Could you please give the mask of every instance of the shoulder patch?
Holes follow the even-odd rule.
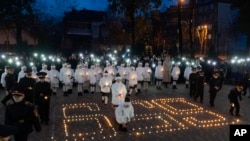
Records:
[[[6,104],[7,106],[15,104],[13,103],[15,102],[11,99],[7,101]]]
[[[32,106],[34,105],[30,102],[26,101],[25,102],[24,101],[25,105]]]

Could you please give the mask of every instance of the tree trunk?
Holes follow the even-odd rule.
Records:
[[[16,51],[21,51],[21,50],[20,47],[21,49],[22,39],[22,31],[21,27],[17,26],[19,27],[16,27]]]
[[[195,8],[194,10],[195,6],[194,8],[195,4],[195,0],[190,0],[190,6],[192,11],[190,13],[189,26],[189,30],[190,44],[190,56],[191,58],[195,58],[194,45],[194,16]]]
[[[178,51],[179,55],[182,55],[183,44],[182,39],[182,32],[181,17],[181,2],[182,1],[178,0],[178,22],[179,36],[179,53]]]

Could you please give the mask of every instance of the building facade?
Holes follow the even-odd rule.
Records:
[[[240,48],[238,47],[244,45],[244,36],[238,33],[234,23],[237,16],[237,10],[231,8],[231,0],[193,0],[194,4],[191,4],[192,0],[190,0],[189,3],[183,3],[180,10],[181,12],[181,20],[182,30],[183,50],[184,54],[190,51],[190,40],[194,40],[193,41],[193,45],[194,49],[196,55],[201,56],[226,56],[234,54],[237,52],[244,50],[244,48]],[[171,39],[170,46],[174,46],[178,44],[178,6],[171,6],[162,14],[162,18],[165,23],[165,28],[168,34],[167,38]],[[189,35],[190,30],[193,35],[193,39]]]
[[[235,10],[232,9],[230,0],[197,0],[196,6],[195,9],[195,31],[198,36],[198,40],[200,47],[200,53],[206,55],[208,55],[214,53],[217,55],[223,56],[227,56],[232,54],[235,49],[237,45],[232,41],[235,41],[235,36],[233,32],[234,28],[234,18]]]
[[[101,38],[105,36],[106,36],[105,24],[107,17],[107,16],[106,12],[95,11],[83,9],[83,10],[78,11],[74,10],[70,12],[66,13],[63,19],[63,33],[62,44],[62,48],[77,50],[91,50],[97,41]]]

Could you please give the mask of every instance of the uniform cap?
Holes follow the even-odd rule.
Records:
[[[17,96],[21,96],[25,94],[23,93],[25,93],[23,88],[18,85],[14,86],[13,86],[11,90],[11,94]]]
[[[29,68],[28,68],[23,72],[27,73],[31,73],[33,71]]]
[[[104,75],[108,75],[109,74],[107,70],[104,72]]]
[[[116,76],[115,80],[121,79],[120,80],[122,79],[119,73],[117,73]]]
[[[37,75],[39,78],[45,78],[47,74],[46,72],[38,72]]]
[[[200,69],[198,70],[202,69],[201,66],[197,66],[197,69]]]
[[[129,97],[125,97],[125,102],[130,102],[130,98]]]
[[[15,68],[12,66],[6,66],[6,70],[10,70]]]
[[[130,98],[126,96],[125,98],[124,105],[128,105],[127,106],[131,104]]]

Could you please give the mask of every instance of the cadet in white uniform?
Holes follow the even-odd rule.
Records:
[[[179,78],[180,73],[180,69],[178,65],[179,64],[175,64],[175,65],[172,70],[171,73],[171,75],[173,79],[173,89],[177,89],[176,84]]]
[[[130,101],[129,97],[126,97],[125,100],[125,102],[119,105],[115,110],[116,120],[119,125],[119,126],[118,130],[121,131],[127,132],[128,130],[127,131],[128,122],[129,122],[132,120],[130,119],[134,117],[134,110],[133,106]]]
[[[59,87],[59,73],[57,69],[56,71],[56,66],[55,65],[51,65],[51,70],[49,72],[49,78],[51,83],[52,91],[53,95],[56,95],[57,91],[57,90]]]
[[[111,91],[112,81],[110,78],[109,76],[108,78],[109,73],[106,71],[105,71],[102,78],[100,80],[99,84],[101,88],[102,97],[102,101],[105,105],[106,106],[108,102],[108,98],[110,94]]]
[[[137,86],[138,93],[137,94],[141,93],[141,91],[143,84],[143,75],[142,75],[144,71],[144,67],[143,69],[141,61],[139,64],[138,62],[138,67],[136,69],[138,83]]]
[[[127,90],[125,86],[122,82],[122,79],[120,75],[118,74],[115,79],[116,81],[112,86],[111,88],[112,92],[112,102],[111,102],[113,105],[113,107],[118,107],[118,105],[122,104],[124,102],[127,92]]]
[[[155,70],[155,74],[156,84],[156,88],[157,90],[161,90],[161,88],[163,77],[163,73],[164,69],[162,65],[161,61],[159,61],[157,66]]]

